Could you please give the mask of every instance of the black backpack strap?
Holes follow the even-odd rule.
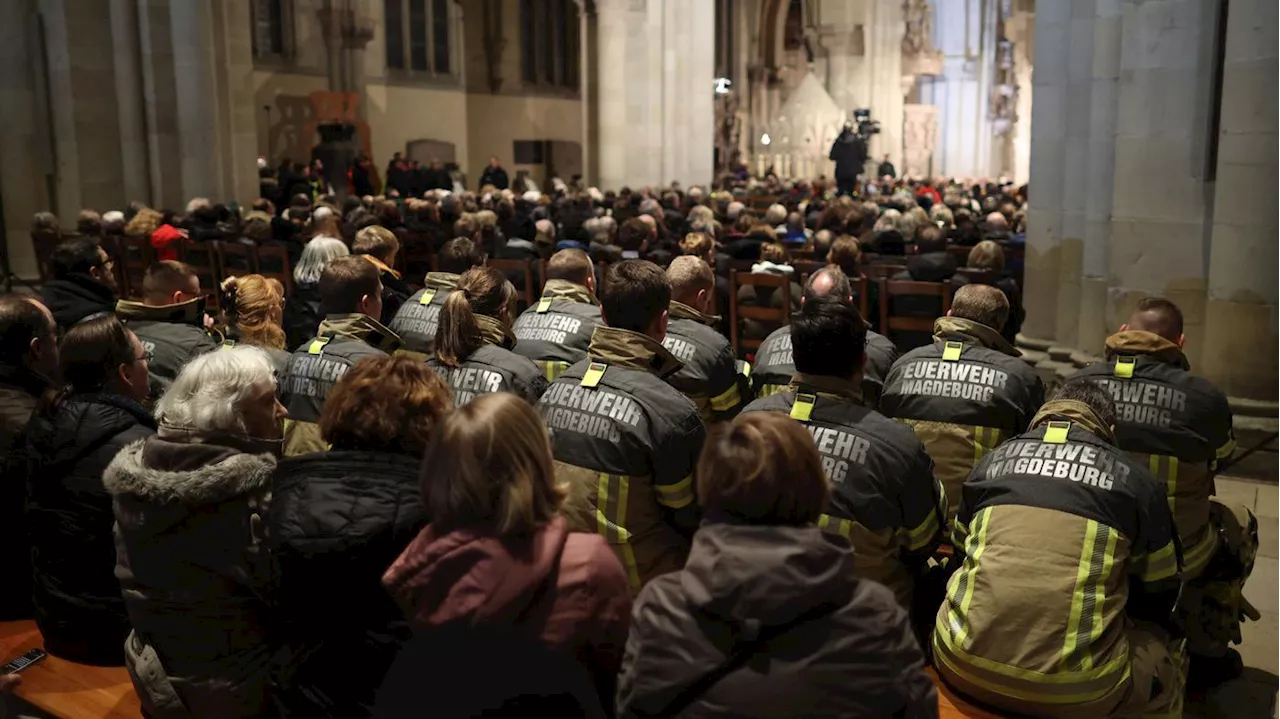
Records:
[[[634,710],[632,714],[640,719],[668,719],[677,715],[731,673],[742,667],[755,655],[767,652],[773,640],[804,624],[830,616],[842,608],[842,604],[831,603],[818,605],[787,623],[763,628],[756,637],[737,641],[732,654],[717,667],[696,679],[656,713],[650,714]]]

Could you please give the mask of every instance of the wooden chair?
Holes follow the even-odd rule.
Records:
[[[810,276],[827,265],[822,262],[814,260],[793,260],[790,264],[797,273],[803,276]],[[804,285],[803,279],[800,285]]]
[[[253,246],[234,241],[224,241],[218,243],[217,251],[218,267],[218,274],[223,279],[234,276],[240,276],[258,273],[258,263],[256,254]]]
[[[816,251],[812,249],[793,249],[788,251],[793,261],[793,264],[797,264],[801,262],[811,262],[816,261]]]
[[[285,246],[274,244],[260,244],[254,248],[256,271],[265,277],[277,279],[284,287],[286,296],[291,295],[294,289],[294,284],[291,265],[288,250]]]
[[[143,282],[147,270],[154,261],[154,251],[147,237],[132,237],[126,236],[121,239],[119,245],[119,253],[116,257],[116,263],[122,266],[122,271],[125,281],[122,290],[124,296],[135,298],[141,297]]]
[[[958,266],[966,266],[970,252],[974,248],[967,246],[948,245],[947,252],[953,256]]]
[[[517,273],[523,278],[522,282],[513,282],[521,292],[521,296],[525,307],[532,306],[535,301],[534,289],[537,282],[533,271],[534,263],[530,260],[513,260],[489,259],[487,264],[491,267],[500,271],[510,279]]]
[[[746,319],[783,325],[789,324],[792,308],[791,284],[792,278],[788,276],[766,274],[740,273],[736,270],[731,270],[729,300],[731,344],[736,355],[741,355],[744,350],[757,350],[764,338],[751,339],[741,338],[740,320]],[[756,287],[770,287],[781,293],[782,303],[781,308],[745,306],[740,305],[738,297],[740,287],[749,285]]]
[[[873,264],[864,267],[864,274],[874,280],[883,279],[890,279],[899,273],[903,272],[907,269],[905,264]]]
[[[122,667],[102,667],[79,664],[50,655],[21,672],[22,682],[13,691],[18,698],[54,716],[73,717],[99,717],[105,719],[135,719],[141,715],[141,705],[127,670]],[[9,662],[30,650],[44,646],[44,640],[33,620],[0,622],[0,662]]]
[[[939,316],[944,316],[951,306],[951,283],[930,282],[896,281],[879,279],[880,321],[881,333],[887,336],[894,331],[932,333],[935,317],[909,316],[892,315],[892,298],[896,296],[937,297],[941,299],[941,312]]]
[[[938,713],[939,719],[1002,719],[1003,715],[974,704],[958,694],[938,676],[936,670],[931,667],[925,670],[936,687],[938,699]]]
[[[220,294],[219,287],[221,278],[218,268],[218,243],[214,241],[197,242],[193,241],[174,242],[178,249],[179,260],[187,264],[196,274],[199,279],[201,287],[210,297],[209,307],[214,310],[218,310]]]

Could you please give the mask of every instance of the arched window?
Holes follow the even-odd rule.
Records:
[[[579,83],[580,39],[579,10],[575,0],[521,0],[521,50],[522,78],[527,87],[558,87],[576,89]]]
[[[449,75],[452,71],[452,57],[449,0],[383,0],[386,41],[386,64],[388,69],[420,74]]]
[[[251,8],[252,16],[252,27],[251,40],[254,57],[258,59],[284,59],[292,56],[292,3],[288,0],[253,0]]]

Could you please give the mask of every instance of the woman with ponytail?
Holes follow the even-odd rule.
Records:
[[[222,295],[221,307],[226,308],[225,326],[223,333],[227,339],[223,346],[247,345],[257,347],[265,351],[271,360],[278,378],[289,360],[290,355],[286,348],[286,337],[282,324],[285,300],[283,287],[278,280],[257,274],[226,278],[221,285]]]
[[[516,291],[501,272],[489,267],[478,267],[464,272],[439,313],[434,356],[428,360],[429,366],[441,375],[453,390],[455,405],[460,407],[481,395],[496,392],[510,392],[534,404],[547,387],[547,379],[532,361],[511,351],[516,341],[511,329],[516,301]],[[545,331],[556,332],[557,328],[549,327]]]

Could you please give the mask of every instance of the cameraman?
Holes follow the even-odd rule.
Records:
[[[834,142],[829,154],[829,159],[835,161],[835,175],[837,186],[837,195],[852,195],[859,175],[863,172],[868,156],[866,139],[854,131],[852,122],[846,122],[841,133]]]

